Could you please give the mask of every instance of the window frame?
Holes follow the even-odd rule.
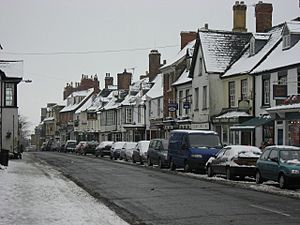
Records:
[[[236,106],[236,88],[235,81],[232,81],[228,82],[228,100],[229,108],[232,108]]]
[[[244,100],[248,100],[248,79],[244,79],[242,80],[241,81],[241,98],[242,102]]]
[[[262,79],[262,106],[270,106],[270,93],[271,95],[270,91],[271,87],[270,86],[270,76],[263,76]],[[264,84],[268,84],[267,86]]]
[[[195,111],[199,110],[199,88],[195,88],[194,91],[195,95],[194,96],[195,105],[194,106],[194,110],[197,110]]]
[[[4,82],[4,93],[3,91],[4,97],[4,107],[11,108],[17,107],[17,91],[16,84],[11,82]]]

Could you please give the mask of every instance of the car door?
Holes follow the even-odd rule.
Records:
[[[154,150],[156,142],[156,140],[151,140],[151,141],[148,148],[147,154],[148,158],[152,159],[150,160],[153,161],[155,152]]]
[[[267,162],[267,168],[266,172],[267,178],[268,179],[275,181],[277,181],[278,177],[278,170],[279,166],[278,155],[278,150],[276,149],[272,149],[269,155]]]
[[[257,165],[256,165],[259,170],[262,177],[262,178],[266,178],[267,176],[268,160],[267,162],[271,149],[268,149],[264,151],[261,156],[257,162]]]
[[[227,149],[223,148],[217,155],[215,159],[213,159],[211,164],[212,168],[215,173],[221,173],[221,167],[220,163],[222,162],[224,156],[224,152],[225,153]]]

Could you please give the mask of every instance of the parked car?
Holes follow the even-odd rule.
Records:
[[[110,155],[110,151],[113,143],[112,141],[104,141],[102,142],[96,147],[95,152],[95,156],[98,157],[100,155],[102,157],[106,155],[110,156],[108,155]]]
[[[65,145],[65,149],[64,147],[65,151],[66,152],[75,152],[75,150],[77,142],[76,140],[67,140],[66,144]]]
[[[100,144],[96,141],[87,141],[85,145],[84,144],[81,150],[81,154],[85,155],[88,154],[95,154],[95,151],[96,147]]]
[[[126,142],[114,142],[111,148],[110,157],[110,159],[114,159],[117,160],[120,156],[121,149],[122,149],[125,143]]]
[[[256,162],[260,156],[262,152],[259,148],[253,146],[239,145],[231,145],[225,147],[220,150],[218,154],[214,157],[212,157],[208,160],[206,165],[207,175],[211,177],[216,174],[222,174],[226,175],[226,178],[230,180],[237,176],[243,178],[246,176],[254,177],[255,175],[256,167],[255,169]]]
[[[270,146],[266,147],[261,157],[257,160],[256,167],[256,183],[260,184],[265,181],[270,180],[278,182],[281,189],[286,188],[293,184],[296,185],[300,185],[300,148],[292,146]]]
[[[150,142],[147,152],[147,162],[148,166],[153,166],[151,165],[155,164],[159,165],[160,168],[169,167],[168,150],[168,140],[166,139],[152,139]]]
[[[83,149],[82,151],[82,149],[87,145],[87,141],[81,141],[76,145],[75,152],[77,154],[82,154]]]
[[[204,170],[207,160],[218,153],[222,147],[219,137],[217,133],[213,131],[195,130],[173,130],[170,134],[168,149],[168,155],[169,157],[171,170],[175,170],[177,168],[183,168],[187,172],[194,170]]]
[[[125,150],[125,155],[124,159],[127,160],[125,161],[132,160],[133,150],[136,147],[137,143],[138,142],[126,142],[124,146],[123,147]]]
[[[147,152],[149,145],[150,141],[139,141],[133,150],[133,152],[132,159],[133,163],[140,162],[140,164],[143,164],[147,159]]]

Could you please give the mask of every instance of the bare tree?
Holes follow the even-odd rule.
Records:
[[[19,145],[25,146],[24,147],[29,145],[30,137],[30,132],[29,128],[31,125],[32,124],[28,121],[27,117],[23,116],[19,114],[18,116],[19,132]]]

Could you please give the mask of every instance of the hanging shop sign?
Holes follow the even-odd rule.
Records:
[[[178,104],[175,102],[169,102],[168,104],[168,108],[169,112],[175,112],[178,108]]]
[[[190,109],[190,102],[186,101],[187,102],[183,102],[183,108],[186,109]]]

